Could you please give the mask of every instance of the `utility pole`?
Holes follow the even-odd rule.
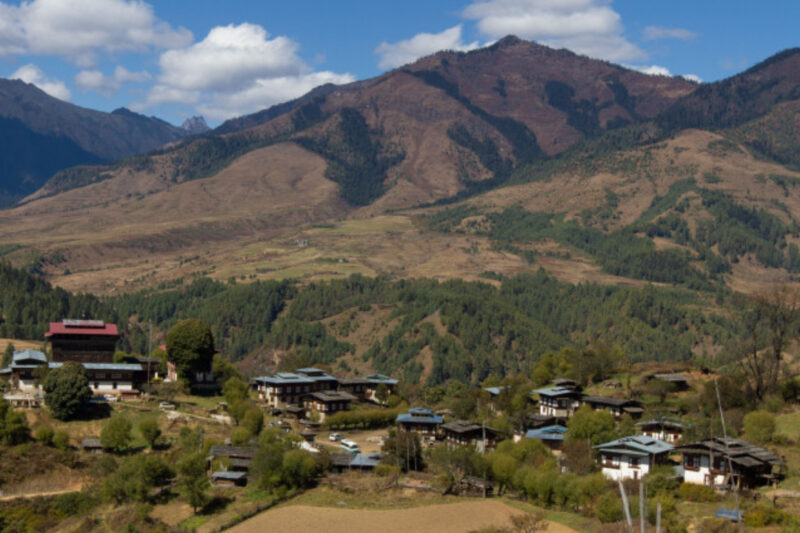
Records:
[[[640,479],[639,486],[639,502],[640,524],[640,533],[646,533],[645,524],[645,497],[644,484],[642,479]]]
[[[628,527],[630,533],[634,533],[634,527],[632,519],[628,500],[621,480],[618,480],[620,493],[622,498],[623,508],[625,514]]]
[[[656,528],[656,533],[661,533],[661,503],[659,500],[657,503]]]
[[[742,527],[739,511],[738,484],[735,481],[728,442],[727,431],[721,403],[721,399],[717,380],[715,377],[714,381],[717,399],[724,439],[725,441],[725,448],[728,461],[729,474],[734,493],[735,501],[735,508],[737,521],[740,530]],[[713,467],[713,464],[708,466]]]

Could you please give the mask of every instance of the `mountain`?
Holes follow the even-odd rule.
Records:
[[[49,96],[33,85],[17,80],[0,79],[0,136],[15,141],[4,145],[4,150],[0,154],[0,166],[4,171],[0,180],[0,197],[5,205],[35,191],[57,171],[78,164],[92,164],[111,161],[151,150],[184,137],[186,133],[182,130],[156,118],[140,115],[123,108],[108,113],[82,108]],[[53,154],[44,159],[41,154]]]
[[[295,101],[227,122],[213,131],[144,155],[102,166],[84,166],[62,171],[15,209],[0,214],[0,251],[14,262],[32,262],[67,288],[103,292],[149,286],[187,276],[314,279],[352,274],[477,279],[546,269],[567,282],[593,281],[609,284],[675,284],[703,292],[724,284],[744,291],[768,280],[791,280],[800,267],[795,214],[800,208],[800,175],[785,165],[796,155],[797,86],[794,51],[784,52],[739,75],[715,84],[699,85],[680,78],[646,75],[623,67],[509,37],[487,48],[466,53],[441,52],[380,76],[342,86],[324,86]]]
[[[182,123],[181,128],[186,131],[190,135],[198,135],[210,131],[211,128],[208,126],[205,120],[202,116],[194,116],[187,119]]]

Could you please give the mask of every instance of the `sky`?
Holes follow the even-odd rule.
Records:
[[[344,83],[372,77],[443,49],[468,50],[489,45],[508,34],[659,75],[678,75],[707,83],[726,78],[784,49],[799,46],[795,21],[800,20],[800,3],[795,0],[748,1],[738,0],[406,0],[399,2],[375,0],[226,0],[0,0],[0,77],[21,79],[64,101],[107,112],[122,106],[178,125],[187,117],[202,114],[213,127],[225,119],[251,113],[299,96],[324,83]]]

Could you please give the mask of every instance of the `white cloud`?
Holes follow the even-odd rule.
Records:
[[[645,65],[641,66],[630,66],[634,69],[645,74],[657,76],[672,76],[672,73],[665,67],[657,65]]]
[[[178,103],[194,106],[210,119],[221,119],[256,111],[299,96],[324,83],[349,83],[355,79],[352,75],[324,71],[316,72],[296,53],[300,46],[290,39],[282,36],[271,38],[264,28],[254,24],[243,24],[214,27],[203,40],[186,47],[165,51],[158,60],[161,68],[157,84],[150,90],[145,99],[132,105],[134,110],[142,110],[156,105]]]
[[[670,28],[655,26],[647,26],[643,32],[643,38],[648,41],[652,40],[669,39],[689,40],[697,37],[696,33],[686,29],[678,28]]]
[[[65,101],[69,101],[71,97],[71,93],[64,83],[60,80],[48,78],[43,71],[33,64],[28,64],[21,67],[8,78],[13,79],[18,79],[36,86],[49,95]]]
[[[152,6],[140,0],[32,0],[16,6],[0,2],[0,55],[41,54],[64,56],[81,66],[87,67],[94,64],[98,52],[141,51],[156,48],[168,48],[184,46],[193,40],[191,32],[184,28],[174,28],[154,15]]]
[[[703,83],[703,79],[698,76],[694,74],[683,74],[685,75],[681,75],[681,77],[689,81],[691,81],[697,83]]]
[[[591,57],[614,61],[627,61],[645,57],[644,52],[624,37],[620,15],[610,7],[610,2],[603,0],[476,0],[461,13],[465,18],[477,21],[478,28],[483,34],[496,39],[511,34],[558,48],[565,48]]]
[[[81,70],[75,77],[75,81],[78,86],[84,90],[90,90],[98,93],[104,96],[109,96],[120,88],[124,83],[142,83],[148,81],[153,78],[146,71],[136,72],[131,72],[121,66],[117,66],[112,75],[107,76],[97,70]]]
[[[393,43],[383,42],[375,49],[375,53],[380,56],[378,67],[384,69],[395,68],[410,63],[420,58],[442,50],[453,50],[466,51],[478,48],[478,41],[467,44],[462,42],[462,26],[458,25],[436,34],[428,33],[420,33],[409,39]]]

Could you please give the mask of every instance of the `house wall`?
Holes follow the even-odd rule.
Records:
[[[610,456],[602,453],[602,473],[607,479],[614,480],[640,479],[648,474],[650,469],[649,458],[639,458],[620,455]]]
[[[660,430],[647,430],[642,432],[643,435],[652,438],[660,440],[666,442],[671,443],[675,443],[680,439],[681,435],[673,432],[664,431]]]
[[[710,457],[706,455],[694,456],[699,458],[699,467],[695,467],[690,463],[687,462],[688,455],[684,455],[684,459],[683,463],[684,469],[684,482],[689,483],[703,485],[722,485],[725,481],[725,474],[716,469],[713,473],[710,466]]]

